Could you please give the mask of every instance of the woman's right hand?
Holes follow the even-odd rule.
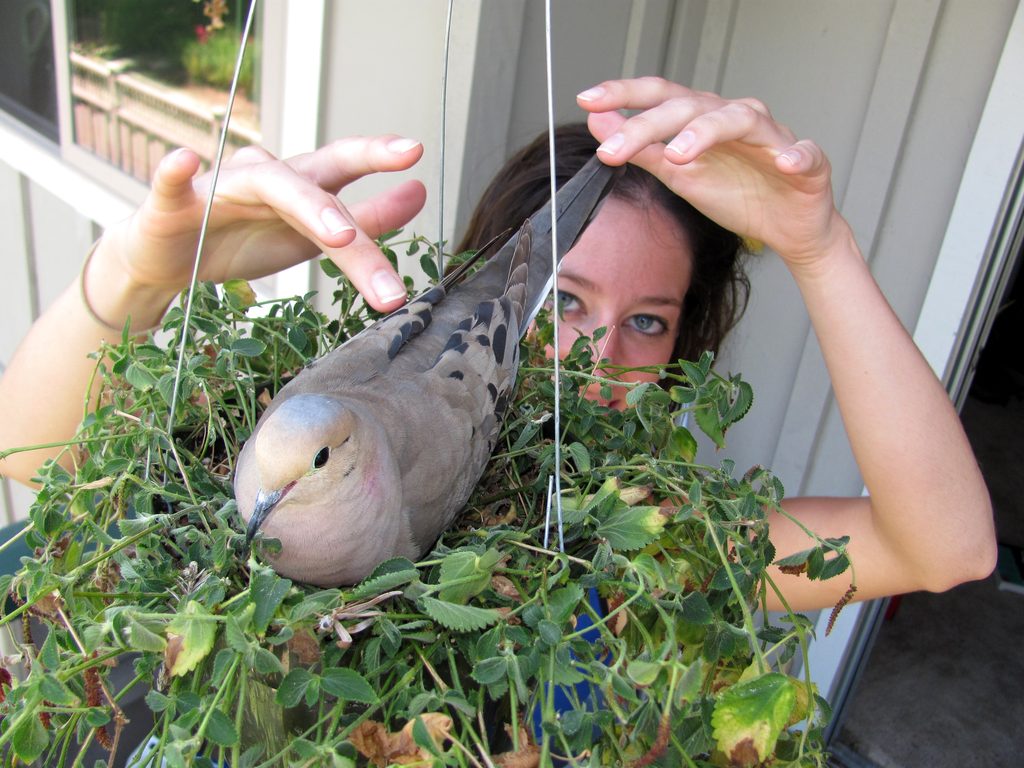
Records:
[[[604,162],[617,166],[629,161],[645,169],[711,219],[731,231],[766,243],[792,268],[800,269],[818,262],[838,239],[848,238],[848,228],[835,209],[831,190],[830,163],[820,147],[812,141],[798,140],[788,128],[775,120],[766,106],[753,99],[727,99],[712,93],[696,91],[658,77],[605,81],[577,96],[579,105],[589,112],[590,131],[603,143],[597,152]],[[620,110],[638,110],[630,117]]]
[[[219,282],[234,278],[255,279],[283,270],[323,252],[333,260],[375,309],[391,310],[405,301],[404,285],[372,238],[405,224],[422,208],[426,191],[419,181],[407,181],[348,210],[335,195],[350,183],[373,172],[406,170],[421,158],[422,146],[418,142],[392,135],[338,140],[316,151],[283,161],[255,146],[240,150],[221,168],[200,264],[199,278]],[[107,230],[97,247],[86,280],[89,303],[101,317],[105,317],[104,287],[126,278],[139,296],[164,297],[168,303],[191,279],[199,232],[210,189],[212,173],[196,177],[200,158],[191,150],[179,149],[165,157],[157,168],[149,195],[133,216]],[[110,321],[115,325],[122,321],[115,309]]]

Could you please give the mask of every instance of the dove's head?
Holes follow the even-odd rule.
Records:
[[[281,552],[272,559],[275,569],[284,576],[321,585],[335,585],[358,580],[372,546],[360,547],[360,529],[365,527],[367,518],[387,517],[394,461],[378,426],[357,407],[339,398],[314,394],[298,394],[286,399],[266,414],[239,455],[234,486],[240,513],[247,522],[247,542],[259,531],[281,542]]]

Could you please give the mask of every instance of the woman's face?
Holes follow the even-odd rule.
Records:
[[[679,330],[683,300],[690,283],[692,264],[692,254],[681,227],[659,206],[642,207],[614,197],[609,197],[577,243],[564,257],[558,276],[562,322],[559,328],[560,355],[565,356],[580,333],[591,337],[597,328],[608,328],[604,337],[595,342],[594,359],[607,360],[612,366],[633,367],[664,364],[670,361]],[[625,387],[613,387],[610,399],[600,397],[600,385],[594,384],[586,388],[586,397],[619,410],[625,407]],[[615,377],[624,381],[656,381],[658,376],[652,373],[630,372]],[[596,373],[615,376],[614,369],[599,369]]]

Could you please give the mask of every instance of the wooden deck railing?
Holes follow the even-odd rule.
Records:
[[[149,182],[157,161],[175,147],[186,146],[197,152],[206,166],[212,163],[219,140],[225,108],[211,109],[177,92],[130,73],[121,72],[117,66],[74,52],[70,52],[75,142],[144,182]],[[226,154],[240,147],[261,143],[260,132],[233,122],[228,133]]]

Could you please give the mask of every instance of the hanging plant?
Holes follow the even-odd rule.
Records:
[[[355,587],[318,590],[277,576],[261,554],[276,542],[259,540],[250,554],[229,483],[237,452],[272,395],[307,361],[338,345],[375,318],[347,283],[338,280],[333,319],[315,310],[311,295],[260,304],[242,281],[198,288],[191,328],[184,332],[182,310],[169,311],[164,324],[168,345],[126,336],[97,355],[102,394],[80,428],[72,471],[52,462],[40,470],[41,485],[24,539],[36,552],[1,583],[10,600],[1,623],[15,629],[34,616],[46,631],[23,639],[0,671],[0,745],[11,760],[69,767],[93,741],[123,755],[138,746],[122,741],[128,688],[140,682],[152,721],[148,750],[133,765],[334,766],[407,764],[479,766],[584,765],[824,765],[821,733],[829,712],[806,672],[807,618],[791,614],[776,624],[754,619],[773,584],[765,569],[775,558],[764,517],[784,496],[780,481],[760,466],[737,476],[728,460],[715,467],[695,464],[696,440],[675,418],[684,410],[716,444],[752,404],[749,384],[712,372],[710,355],[663,370],[661,384],[633,384],[626,413],[605,409],[581,397],[581,385],[598,381],[587,340],[577,342],[563,373],[565,552],[544,545],[547,478],[555,469],[553,436],[546,432],[555,388],[543,349],[551,328],[543,323],[527,344],[518,390],[489,467],[461,518],[422,562],[390,559]],[[845,541],[810,536],[809,549],[786,563],[815,579],[834,576],[846,569]],[[174,431],[164,429],[182,332],[187,336]],[[112,664],[133,665],[129,684],[117,689],[110,676]],[[417,239],[400,243],[430,266],[430,246]],[[805,661],[801,680],[787,673],[796,655]],[[7,670],[19,661],[29,669],[20,679]],[[384,247],[392,258],[399,243],[392,235]]]

